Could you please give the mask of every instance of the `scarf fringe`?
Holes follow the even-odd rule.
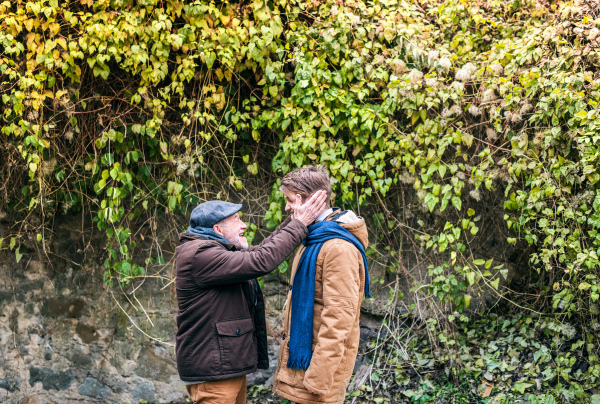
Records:
[[[297,358],[293,358],[290,356],[287,363],[287,367],[291,369],[298,369],[307,370],[309,366],[311,361],[310,357]]]

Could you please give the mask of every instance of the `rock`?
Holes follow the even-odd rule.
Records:
[[[154,386],[149,382],[145,382],[138,385],[131,393],[135,403],[139,403],[142,399],[143,400],[151,402],[155,400],[155,393]]]
[[[88,377],[85,380],[83,384],[79,386],[78,391],[81,395],[90,397],[95,398],[100,398],[104,400],[107,400],[111,390],[108,386],[101,384],[97,379]]]
[[[279,343],[269,345],[269,369],[260,369],[253,373],[247,375],[247,386],[258,385],[263,385],[267,386],[270,379],[271,381],[271,386],[273,383],[273,376],[277,368],[278,362],[278,354],[280,347]]]
[[[33,396],[29,396],[21,400],[19,404],[54,404],[54,401],[51,400],[45,397]]]
[[[364,355],[358,355],[356,359],[353,371],[355,372],[359,370],[359,368],[369,362],[370,358],[368,356]]]
[[[263,370],[258,370],[255,372],[247,375],[247,384],[248,386],[264,384],[269,378],[272,374],[272,372],[270,372]]]
[[[25,306],[25,311],[26,313],[31,315],[34,314],[35,310],[35,305],[32,303],[27,303]]]
[[[43,338],[46,334],[45,324],[35,323],[31,323],[27,328],[27,334],[31,336],[32,335],[38,335],[38,336]]]
[[[69,318],[80,318],[85,307],[85,302],[79,298],[74,298],[58,297],[45,300],[43,305],[42,314],[57,317],[63,316]]]
[[[12,300],[13,296],[13,292],[8,290],[1,290],[0,293],[0,304],[4,303],[6,300],[6,302],[10,302]]]
[[[18,294],[26,294],[29,292],[42,289],[44,286],[44,279],[41,279],[33,281],[27,280],[22,282],[17,285],[16,290]]]
[[[138,365],[135,373],[142,377],[153,380],[168,382],[170,375],[177,374],[176,366],[173,360],[163,348],[150,343],[146,342],[140,352],[138,358]]]
[[[356,372],[352,380],[347,389],[348,392],[352,392],[358,389],[362,385],[364,384],[372,370],[372,365],[362,365]]]
[[[272,387],[274,383],[274,376],[276,375],[272,374],[270,378],[265,381],[264,386],[268,388]]]
[[[55,373],[52,369],[41,367],[32,367],[29,368],[30,374],[30,378],[29,382],[32,387],[34,386],[36,382],[42,382],[42,385],[45,390],[67,390],[75,380],[74,376],[69,370],[58,373]]]
[[[92,359],[89,354],[86,354],[78,348],[75,348],[71,350],[64,355],[75,365],[81,367],[88,367],[93,363]]]
[[[84,343],[89,344],[98,340],[99,336],[95,328],[80,322],[77,326],[76,331],[77,334],[81,339]]]
[[[18,381],[13,380],[8,377],[7,377],[3,379],[0,379],[0,388],[4,389],[10,392],[13,392],[19,389],[20,385]]]
[[[9,318],[9,329],[16,334],[20,333],[19,332],[18,322],[19,312],[15,306]]]

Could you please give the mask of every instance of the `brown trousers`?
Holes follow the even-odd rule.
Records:
[[[235,378],[217,381],[205,382],[186,386],[187,390],[191,397],[193,404],[246,404],[246,393],[247,385],[246,376],[242,376]]]

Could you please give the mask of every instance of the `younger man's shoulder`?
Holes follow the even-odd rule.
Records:
[[[362,218],[356,215],[353,211],[349,210],[345,210],[347,211],[340,211],[339,213],[335,213],[331,220],[342,224],[349,224],[359,222]]]

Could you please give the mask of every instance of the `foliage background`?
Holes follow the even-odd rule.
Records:
[[[275,179],[295,167],[312,163],[326,164],[334,180],[335,204],[358,211],[367,218],[375,241],[369,252],[373,260],[387,267],[389,297],[386,337],[373,342],[374,376],[410,401],[434,399],[427,392],[443,379],[456,388],[462,369],[472,378],[468,393],[481,383],[494,387],[476,397],[523,397],[536,391],[542,402],[598,400],[598,288],[600,233],[599,152],[598,7],[595,2],[499,1],[349,1],[295,0],[240,2],[125,0],[5,1],[0,6],[2,122],[0,152],[0,219],[11,222],[12,232],[0,239],[0,248],[13,250],[18,261],[30,250],[46,251],[54,219],[61,214],[90,214],[97,229],[106,234],[105,281],[110,287],[131,288],[146,276],[165,276],[153,263],[163,264],[160,240],[153,239],[159,217],[172,226],[173,235],[184,229],[188,211],[203,200],[221,198],[247,202],[251,235],[281,222],[283,201]],[[524,255],[510,271],[505,261],[483,255],[481,248],[490,232],[502,235],[499,250]],[[503,317],[495,322],[468,310],[473,299],[491,295]],[[442,379],[430,379],[417,368],[435,369]],[[364,389],[358,395],[384,400],[392,399]],[[497,340],[507,338],[503,352]]]

